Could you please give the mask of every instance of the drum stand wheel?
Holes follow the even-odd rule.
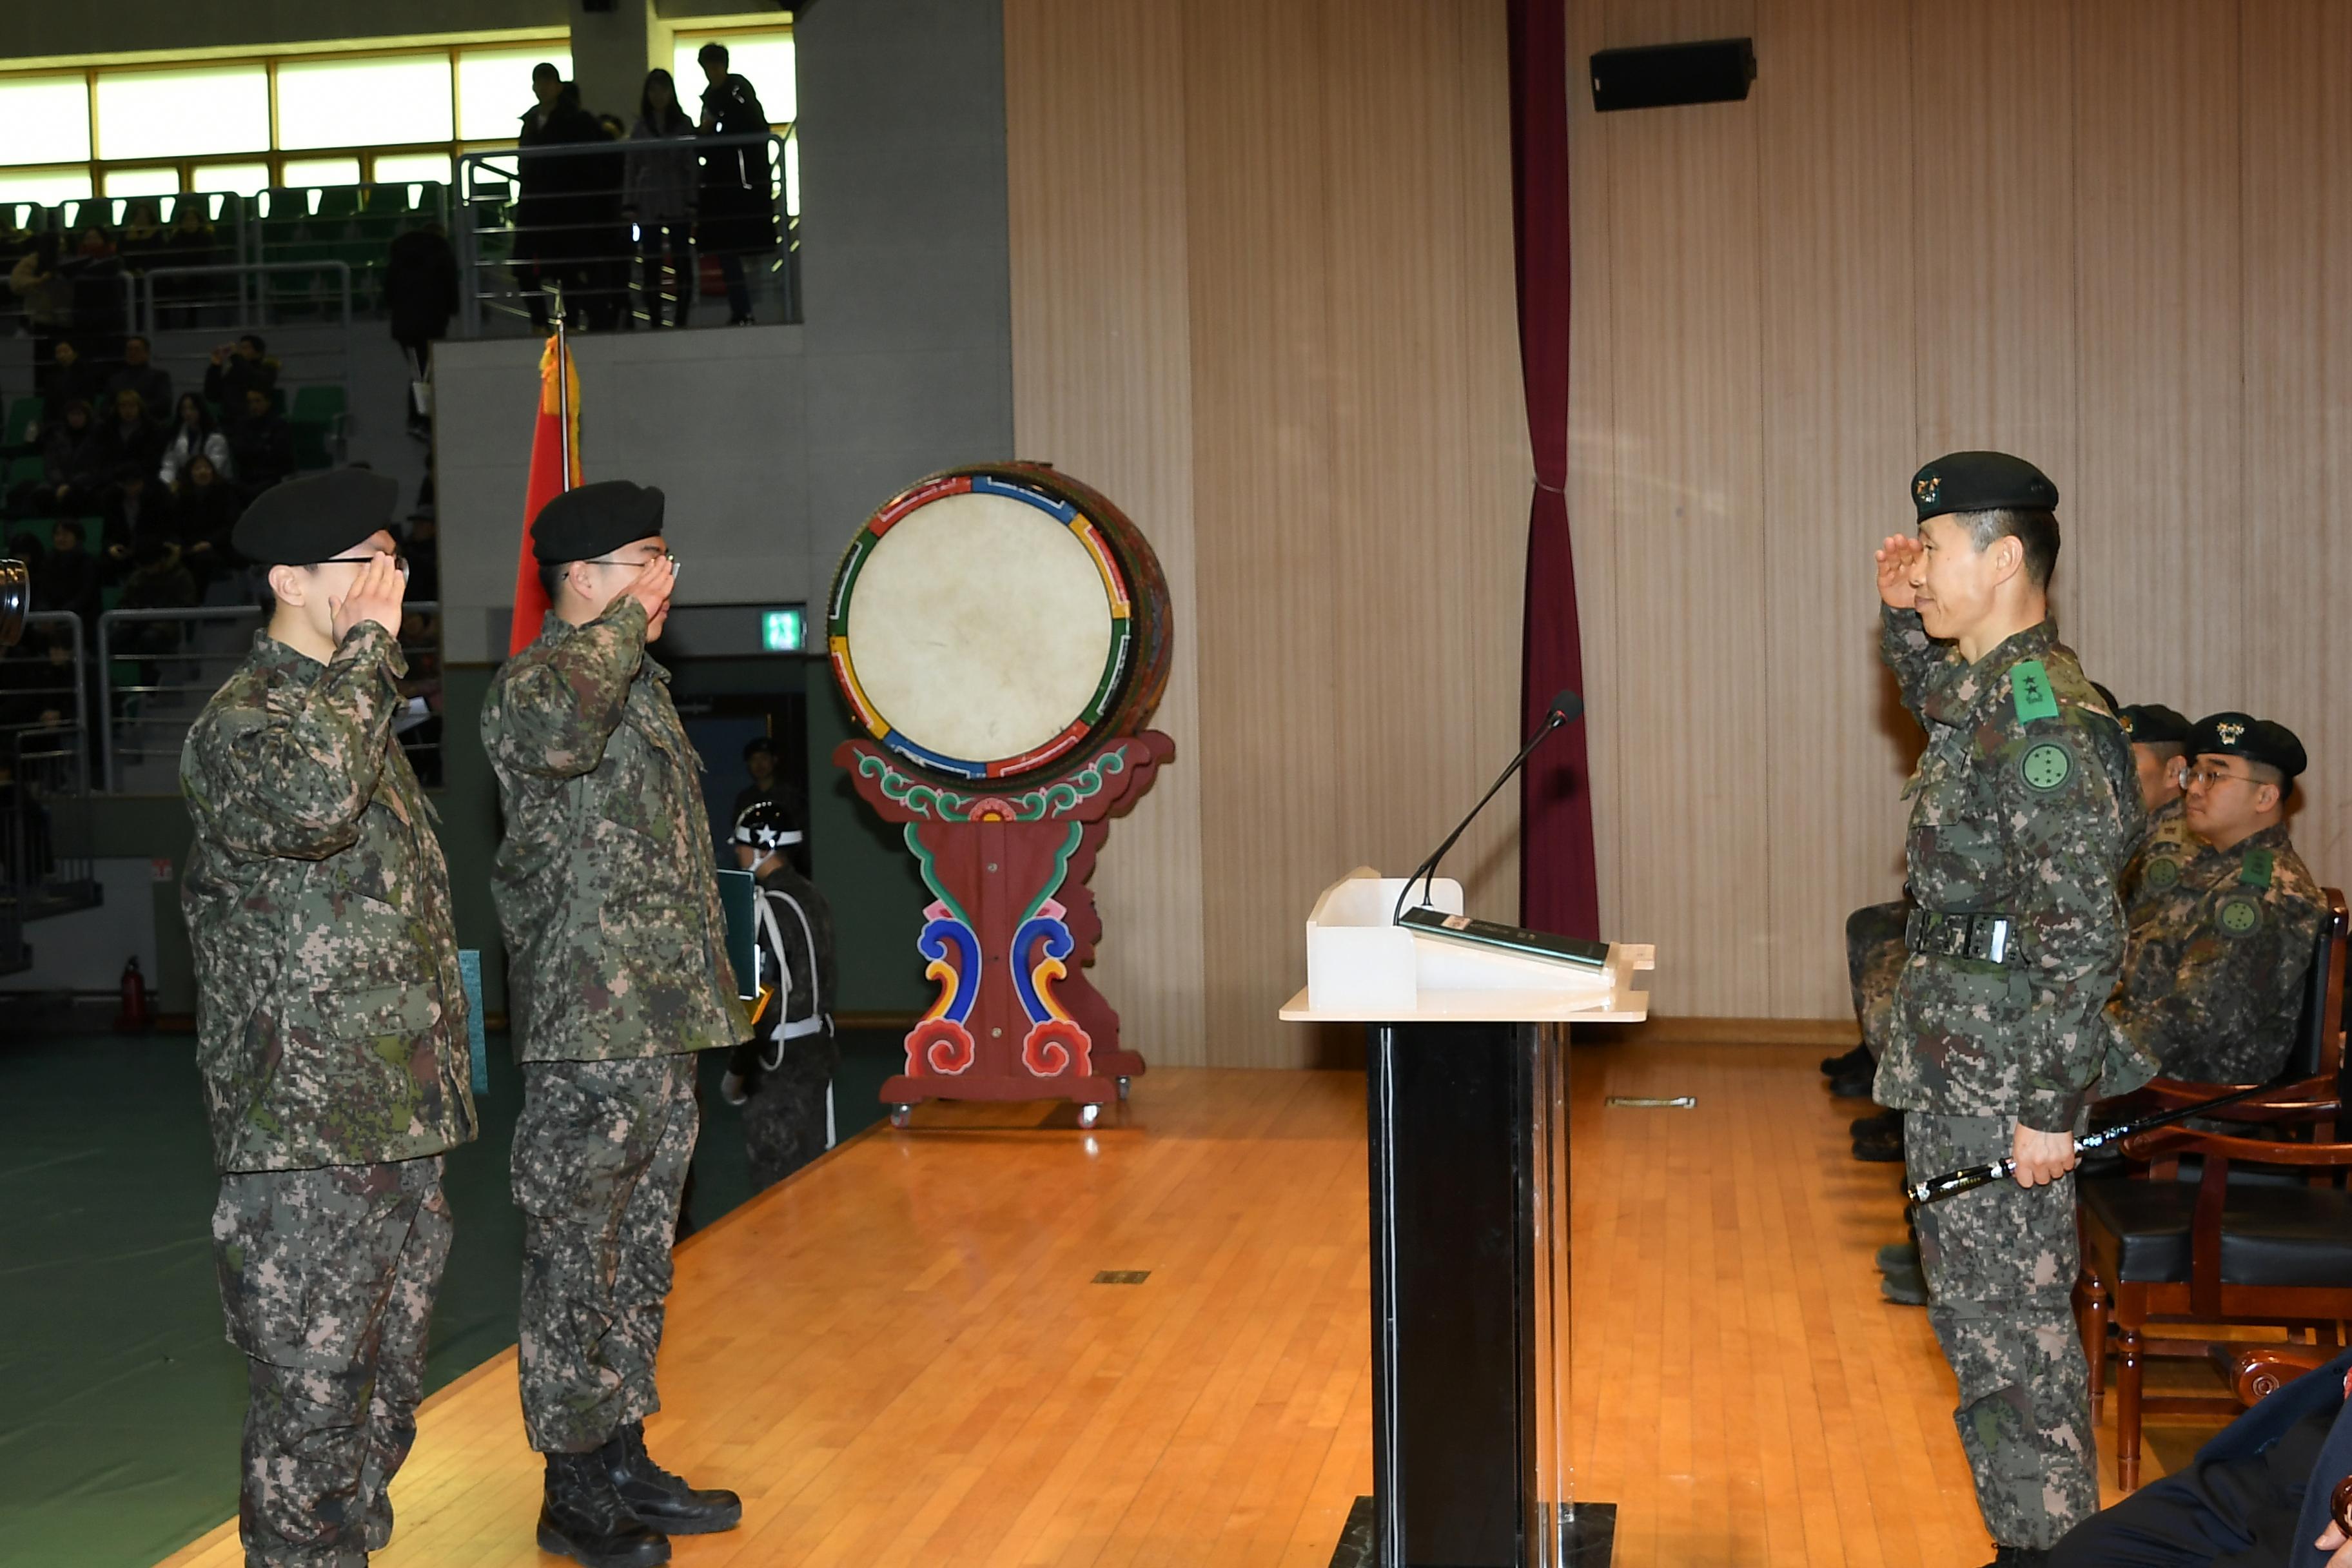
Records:
[[[1129,1099],[1130,1080],[1128,1076],[1121,1076],[1117,1079],[1117,1095],[1119,1101],[1124,1102]]]
[[[888,1110],[888,1121],[895,1129],[906,1129],[909,1124],[913,1106],[907,1104],[892,1104]]]
[[[1077,1118],[1079,1126],[1083,1129],[1093,1129],[1097,1123],[1101,1108],[1098,1103],[1088,1102],[1079,1105]]]

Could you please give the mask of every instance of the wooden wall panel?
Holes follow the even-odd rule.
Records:
[[[1113,498],[1150,540],[1169,582],[1176,629],[1171,680],[1154,722],[1176,741],[1177,756],[1133,813],[1114,826],[1093,879],[1106,931],[1093,980],[1120,1011],[1124,1036],[1154,1062],[1202,1063],[1205,1058],[1198,657],[1202,628],[1195,590],[1181,25],[1175,11],[1140,0],[1025,0],[1004,9],[1016,445],[1021,456],[1050,461]]]

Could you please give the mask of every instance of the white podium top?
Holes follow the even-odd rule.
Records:
[[[1393,924],[1392,912],[1405,882],[1360,868],[1320,895],[1307,921],[1308,984],[1279,1011],[1284,1021],[1329,1022],[1486,1021],[1631,1023],[1648,1017],[1648,974],[1655,969],[1654,945],[1611,942],[1605,969],[1598,971],[1566,961],[1460,942]],[[1428,902],[1446,913],[1463,912],[1459,882],[1439,879],[1431,887]]]

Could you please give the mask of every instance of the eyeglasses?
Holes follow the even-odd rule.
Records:
[[[2251,776],[2233,773],[2214,767],[2196,768],[2182,768],[2178,776],[2179,785],[2184,792],[2200,784],[2209,788],[2217,787],[2221,782],[2230,781],[2256,783]]]
[[[674,553],[665,551],[657,555],[650,555],[639,560],[632,561],[605,558],[591,558],[583,563],[623,567],[640,570],[658,560],[665,562],[675,571],[679,566],[679,560]]]
[[[341,563],[366,564],[384,557],[382,552],[354,557],[337,557],[313,563],[317,565]],[[394,552],[390,555],[396,570],[404,581],[411,576],[411,563],[404,555]]]

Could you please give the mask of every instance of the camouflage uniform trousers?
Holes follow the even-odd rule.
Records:
[[[449,1253],[454,1226],[441,1188],[442,1159],[435,1155],[396,1163],[225,1174],[212,1226],[228,1339],[248,1358],[249,1403],[244,1431],[239,1525],[247,1567],[359,1568],[390,1540],[394,1520],[386,1489],[413,1445],[425,1372],[431,1306]]]
[[[526,1219],[520,1326],[520,1391],[530,1446],[541,1453],[594,1450],[617,1429],[658,1409],[656,1365],[672,1276],[671,1252],[681,1198],[699,1125],[693,1053],[629,1060],[530,1062],[524,1065],[524,1098],[511,1153],[512,1193]]]
[[[1846,942],[1853,1004],[1863,1042],[1874,1060],[1883,1055],[1886,1031],[1891,1020],[1895,991],[1906,960],[1906,921],[1912,906],[1905,900],[1857,908],[1846,922]]]
[[[832,1035],[822,1032],[783,1044],[779,1067],[770,1069],[756,1058],[761,1044],[739,1048],[738,1061],[751,1056],[753,1070],[746,1075],[750,1096],[742,1110],[751,1184],[756,1192],[782,1180],[826,1152],[828,1126],[828,1090],[839,1063],[839,1047]]]
[[[1970,1465],[1984,1521],[1998,1545],[2045,1549],[2100,1507],[2087,1367],[2070,1303],[2079,1259],[2074,1179],[2070,1175],[2030,1191],[2009,1180],[1914,1210],[1930,1300],[1929,1319],[1959,1385],[1956,1426]],[[1950,1116],[1912,1111],[1905,1119],[1906,1177],[1911,1181],[2003,1157],[2011,1152],[2013,1119],[2000,1116]]]

